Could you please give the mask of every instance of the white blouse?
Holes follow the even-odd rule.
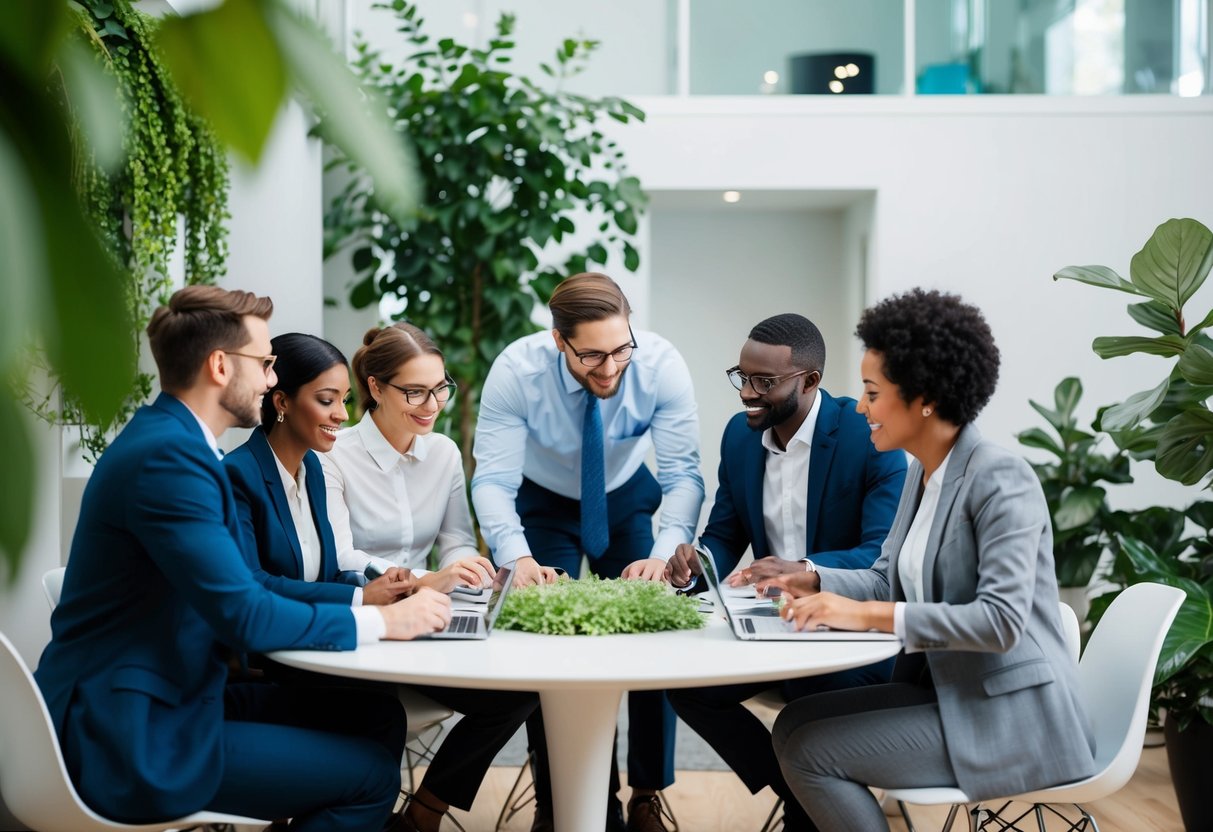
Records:
[[[339,432],[333,451],[320,455],[325,473],[329,516],[336,542],[338,563],[342,570],[363,571],[369,563],[381,571],[396,565],[424,573],[431,550],[436,546],[440,566],[479,554],[468,507],[462,461],[457,444],[442,434],[417,435],[409,452],[401,454],[386,440],[368,411],[357,425]]]
[[[314,583],[318,579],[321,563],[320,542],[317,537],[306,486],[306,466],[300,463],[297,476],[292,477],[274,452],[274,457],[283,486],[301,550],[303,569],[302,580]]]
[[[923,564],[951,452],[950,450],[940,465],[928,479],[914,517],[900,550],[897,563],[898,577],[907,601],[897,602],[894,608],[894,633],[905,640],[904,618],[904,607],[907,602],[921,602],[924,597]]]

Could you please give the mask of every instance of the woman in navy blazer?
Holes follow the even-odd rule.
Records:
[[[317,454],[332,450],[339,427],[348,418],[345,405],[350,393],[349,367],[343,354],[325,340],[295,332],[272,339],[278,382],[263,397],[262,427],[224,459],[233,487],[244,553],[259,580],[275,593],[303,600],[361,604],[391,604],[417,586],[409,569],[394,567],[360,589],[340,582],[333,531],[328,516],[324,473]],[[429,832],[437,829],[450,804],[468,810],[494,756],[539,704],[535,693],[476,691],[427,686],[413,686],[416,690],[463,715],[436,754],[422,784],[399,820],[398,832]],[[297,522],[291,507],[302,491],[307,500],[295,502],[294,512],[308,515]],[[300,532],[312,542],[305,545]]]
[[[267,588],[283,596],[310,602],[379,605],[391,603],[413,590],[412,581],[407,569],[390,570],[361,589],[361,599],[357,600],[356,580],[346,583],[338,569],[334,536],[328,517],[324,474],[317,452],[331,451],[338,429],[348,416],[345,406],[350,390],[348,365],[342,353],[327,341],[308,335],[291,333],[272,340],[279,382],[263,397],[261,427],[254,430],[249,440],[224,458],[236,500],[243,549],[256,578]],[[309,544],[305,550],[292,508],[297,512],[306,509],[302,530]],[[288,497],[287,489],[302,489],[305,500]]]

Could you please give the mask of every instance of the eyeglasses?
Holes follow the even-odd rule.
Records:
[[[741,371],[738,366],[726,370],[726,374],[734,387],[739,391],[743,390],[747,382],[757,395],[766,395],[776,386],[787,379],[808,374],[815,374],[816,371],[803,370],[793,373],[777,376],[768,376],[750,375]]]
[[[630,360],[632,352],[638,347],[629,323],[630,343],[619,347],[608,353],[597,351],[589,351],[581,352],[575,349],[571,343],[566,339],[571,349],[582,365],[593,368],[602,365],[609,355],[617,363],[624,363]]]
[[[229,351],[224,351],[229,355],[251,358],[260,362],[262,366],[262,370],[267,376],[277,360],[277,356],[272,354],[264,355],[255,355]]]
[[[457,389],[457,384],[448,376],[445,384],[437,386],[431,389],[414,387],[405,387],[385,381],[379,382],[402,392],[409,405],[423,405],[432,394],[437,404],[442,405],[449,401]]]

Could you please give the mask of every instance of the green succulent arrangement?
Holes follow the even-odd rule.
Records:
[[[535,633],[557,635],[598,635],[655,632],[684,629],[698,629],[704,627],[704,617],[698,612],[699,602],[695,598],[673,594],[664,583],[616,579],[606,580],[592,576],[579,580],[564,579],[553,584],[514,588],[507,598],[497,621],[497,627]]]

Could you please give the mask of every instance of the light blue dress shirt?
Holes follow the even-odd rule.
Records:
[[[569,372],[549,330],[519,339],[505,349],[494,362],[482,390],[474,450],[477,466],[472,482],[472,497],[482,532],[499,566],[531,554],[514,504],[523,477],[570,499],[580,499],[582,421],[589,394]],[[654,333],[635,331],[637,345],[615,396],[600,401],[605,437],[605,469],[607,493],[625,484],[644,463],[650,448],[654,448],[663,501],[657,537],[649,557],[667,560],[678,544],[692,542],[705,492],[699,464],[697,411],[690,374],[684,359],[670,343]]]

